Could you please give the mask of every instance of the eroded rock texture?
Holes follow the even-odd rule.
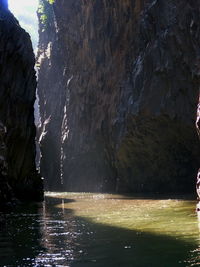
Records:
[[[14,198],[38,200],[42,198],[42,186],[41,179],[36,170],[35,165],[35,137],[34,114],[33,106],[35,99],[36,80],[35,76],[34,65],[35,60],[29,35],[19,26],[18,22],[14,17],[7,9],[7,1],[0,1],[0,207]]]
[[[39,13],[40,23],[40,38],[38,60],[40,65],[39,78],[39,89],[41,120],[41,133],[40,142],[42,155],[41,164],[41,171],[46,180],[46,188],[50,190],[85,191],[151,192],[191,192],[195,186],[195,178],[199,162],[199,144],[195,128],[196,108],[198,100],[199,81],[200,37],[199,27],[200,15],[200,1],[176,0],[171,1],[161,0],[118,0],[114,1],[102,0],[89,1],[81,0],[57,0],[51,5],[47,0],[42,0]]]

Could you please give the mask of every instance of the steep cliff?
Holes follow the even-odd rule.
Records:
[[[42,156],[41,161],[41,171],[46,180],[47,190],[88,191],[159,192],[190,192],[194,189],[195,178],[199,162],[199,144],[195,128],[195,120],[199,89],[199,52],[200,34],[199,30],[200,8],[199,1],[176,0],[171,1],[159,0],[119,0],[115,1],[103,0],[88,1],[82,0],[57,0],[53,1],[41,0],[38,14],[40,23],[40,37],[38,59],[39,69],[39,89],[41,120],[41,130],[40,143]]]
[[[27,199],[38,200],[42,198],[42,186],[41,179],[36,170],[35,165],[35,140],[34,111],[33,107],[35,99],[36,81],[34,66],[35,60],[29,35],[21,28],[18,22],[11,13],[7,10],[7,1],[1,0],[0,3],[0,87],[0,208],[7,202],[12,201],[12,198]]]

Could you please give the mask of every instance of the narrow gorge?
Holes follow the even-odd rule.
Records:
[[[41,158],[41,173],[45,180],[45,189],[51,191],[128,192],[179,193],[194,193],[196,176],[199,165],[199,142],[195,127],[196,113],[199,93],[200,41],[200,6],[198,1],[176,0],[126,0],[120,1],[98,0],[93,1],[77,0],[59,0],[53,1],[41,0],[38,12],[39,22],[39,46],[37,62],[39,69],[38,91],[41,116],[40,138]]]
[[[188,267],[199,266],[200,258],[200,203],[196,199],[200,192],[200,155],[199,146],[200,120],[199,88],[200,82],[200,0],[13,0],[0,0],[0,267]],[[197,194],[194,190],[197,176]],[[39,36],[37,33],[39,21]]]

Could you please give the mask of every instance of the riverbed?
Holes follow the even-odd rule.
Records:
[[[46,193],[44,203],[31,203],[20,206],[13,211],[1,214],[0,227],[0,267],[26,267],[30,266],[39,267],[110,267],[159,267],[200,266],[200,241],[198,215],[196,211],[196,201],[180,195],[175,198],[163,197],[148,197],[125,195],[78,193]]]

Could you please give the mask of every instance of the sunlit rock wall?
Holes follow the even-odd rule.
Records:
[[[199,80],[199,53],[200,35],[199,31],[200,5],[198,1],[176,0],[171,1],[161,0],[147,1],[137,0],[118,0],[114,1],[102,0],[89,1],[79,0],[56,0],[52,5],[46,0],[42,0],[39,10],[40,30],[40,37],[38,59],[39,69],[39,89],[41,120],[41,132],[40,143],[42,156],[41,163],[41,171],[46,181],[47,190],[88,191],[149,192],[193,192],[196,174],[199,162],[199,144],[195,128],[196,108],[198,100]]]
[[[13,198],[39,200],[42,196],[42,186],[41,179],[36,170],[35,165],[35,139],[34,112],[33,106],[35,99],[36,80],[34,68],[34,56],[29,35],[20,27],[17,21],[14,17],[7,9],[5,1],[0,1],[0,89],[0,209],[4,203],[12,201]]]

